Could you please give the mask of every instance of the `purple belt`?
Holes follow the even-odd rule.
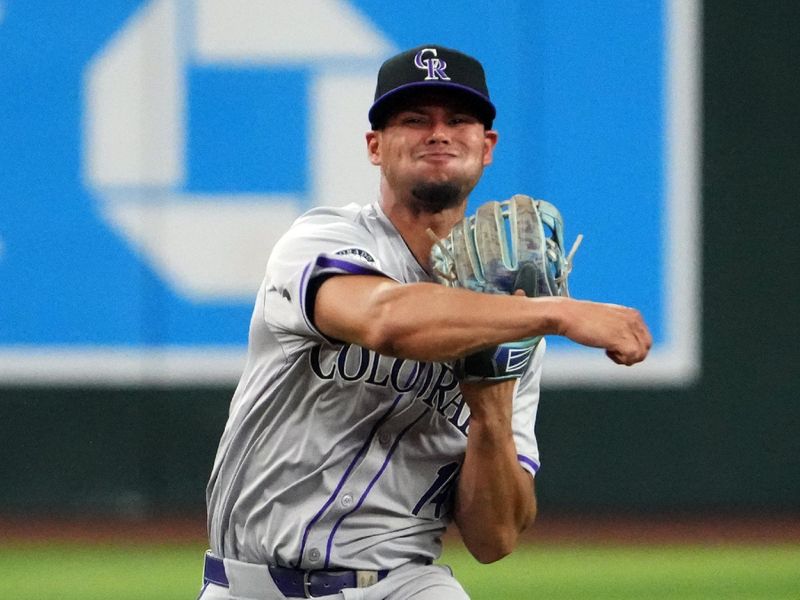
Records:
[[[307,571],[275,566],[268,566],[269,571],[278,589],[286,596],[308,598],[336,594],[343,589],[360,587],[356,570],[319,570]],[[223,560],[206,552],[204,568],[204,583],[211,583],[225,587],[230,585],[226,574]],[[376,572],[378,582],[387,576],[388,570],[381,570]]]

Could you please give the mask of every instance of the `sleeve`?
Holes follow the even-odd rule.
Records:
[[[263,313],[265,322],[287,351],[322,342],[338,343],[324,336],[316,327],[313,312],[316,293],[323,281],[334,275],[376,275],[390,277],[384,271],[378,256],[377,245],[374,238],[365,227],[347,216],[330,209],[318,209],[301,217],[274,247],[269,259],[264,282]]]
[[[535,434],[535,425],[539,400],[540,384],[544,354],[546,349],[546,340],[543,338],[537,347],[528,369],[519,382],[513,402],[512,428],[517,451],[517,457],[520,465],[535,477],[540,465],[538,445]]]

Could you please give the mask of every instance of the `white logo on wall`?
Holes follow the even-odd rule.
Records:
[[[356,199],[368,202],[377,191],[377,174],[366,159],[363,137],[378,63],[395,49],[368,19],[343,0],[316,1],[312,0],[153,0],[143,6],[89,63],[85,77],[84,175],[105,221],[146,260],[156,273],[179,294],[196,301],[251,301],[273,245],[305,206],[347,204]],[[303,195],[195,194],[185,192],[186,72],[189,65],[232,68],[270,68],[291,65],[307,67],[312,79],[309,88],[308,188]]]

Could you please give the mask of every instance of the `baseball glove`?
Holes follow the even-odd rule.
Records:
[[[504,202],[490,201],[480,206],[474,216],[467,217],[455,225],[447,237],[441,241],[429,230],[435,241],[431,255],[433,270],[439,282],[451,287],[460,287],[484,293],[509,294],[521,289],[529,297],[552,296],[568,296],[568,276],[572,268],[572,259],[582,239],[579,234],[568,255],[564,250],[564,230],[562,217],[555,205],[523,195],[516,195]],[[541,337],[537,336],[483,350],[459,360],[455,366],[458,379],[469,381],[513,379],[522,375]]]

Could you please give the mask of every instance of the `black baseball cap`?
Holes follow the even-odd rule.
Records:
[[[382,128],[395,107],[410,95],[420,91],[432,89],[439,89],[458,96],[469,103],[485,126],[490,129],[496,114],[496,110],[490,99],[483,66],[478,60],[457,50],[433,44],[429,44],[410,49],[390,58],[383,63],[378,73],[374,102],[367,115],[374,130]]]

